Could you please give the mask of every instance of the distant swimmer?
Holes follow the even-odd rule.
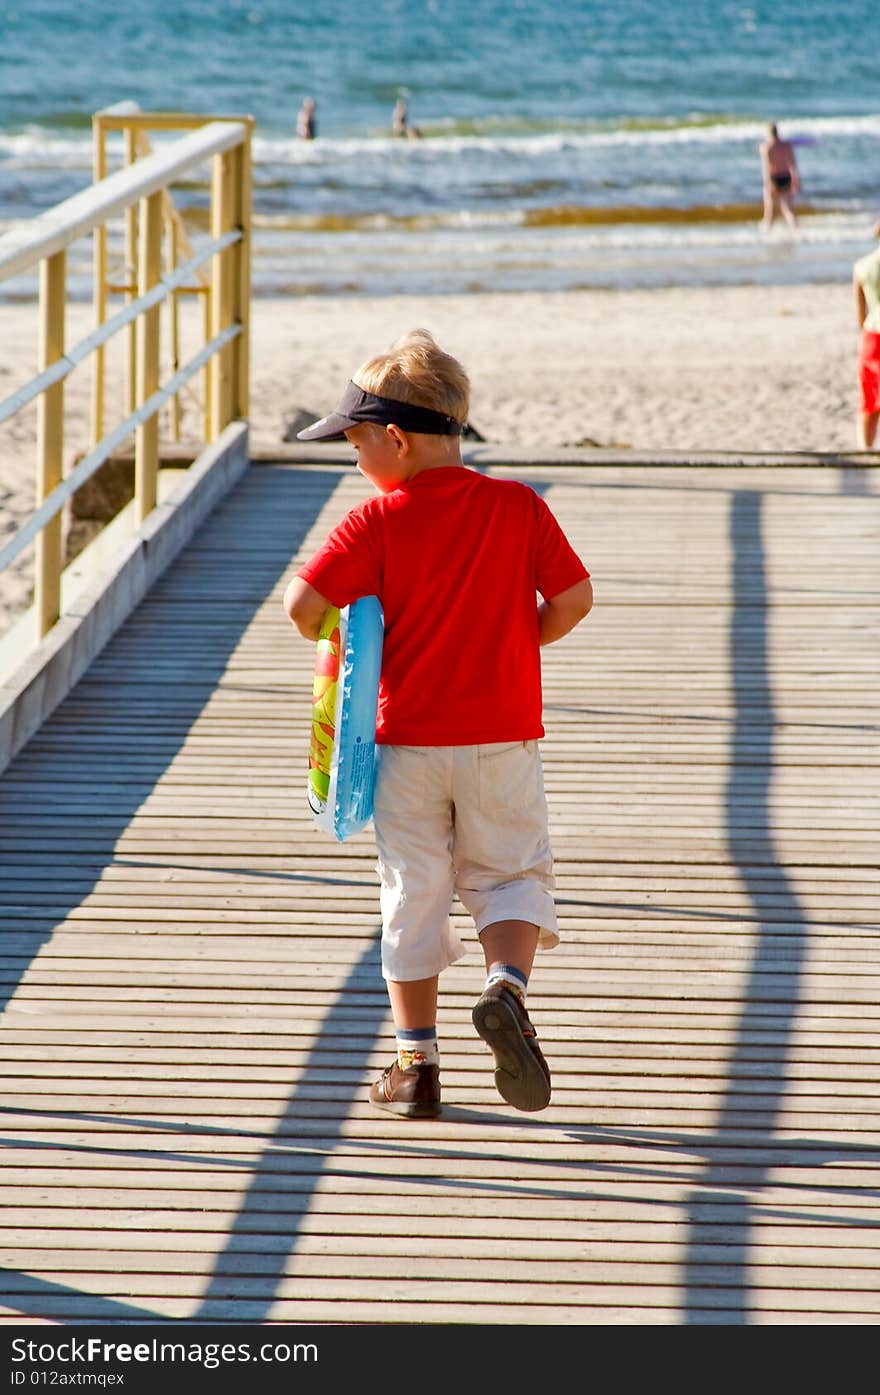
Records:
[[[399,97],[396,102],[393,109],[391,123],[392,134],[396,136],[406,136],[408,125],[408,104],[404,98]]]
[[[398,97],[392,112],[391,129],[394,136],[413,138],[418,138],[422,135],[419,128],[411,126],[409,122],[407,101],[402,97]]]
[[[311,97],[306,97],[303,101],[297,116],[296,129],[297,136],[301,139],[314,139],[316,135],[316,100]]]
[[[792,230],[796,230],[797,222],[792,205],[793,198],[800,191],[800,179],[793,144],[780,138],[776,123],[771,123],[768,128],[768,135],[760,146],[764,208],[762,226],[765,231],[769,231],[777,215],[781,213]]]

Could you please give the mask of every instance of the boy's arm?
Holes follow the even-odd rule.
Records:
[[[593,602],[592,584],[589,578],[585,578],[566,590],[543,602],[538,607],[539,631],[539,642],[542,647],[561,638],[577,625],[591,610]]]
[[[296,575],[289,583],[285,591],[283,601],[284,608],[289,618],[303,637],[313,641],[317,640],[322,619],[331,602],[308,583]]]

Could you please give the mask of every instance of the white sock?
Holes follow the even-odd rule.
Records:
[[[514,992],[521,1002],[525,1002],[528,985],[528,978],[519,969],[514,966],[498,962],[491,965],[488,971],[485,988],[489,987],[496,982],[502,981]]]
[[[436,1025],[428,1028],[418,1029],[399,1029],[396,1033],[398,1064],[401,1069],[406,1069],[412,1065],[439,1064],[439,1049],[436,1032]]]

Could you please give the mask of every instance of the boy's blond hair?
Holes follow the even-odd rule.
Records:
[[[453,418],[464,426],[468,420],[470,397],[470,383],[464,368],[455,358],[441,350],[429,331],[415,328],[394,342],[388,350],[369,359],[359,368],[353,380],[364,391],[433,410]]]

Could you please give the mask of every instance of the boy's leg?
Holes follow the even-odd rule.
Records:
[[[537,1036],[525,1006],[527,989],[539,935],[539,927],[526,921],[508,920],[489,924],[480,933],[487,975],[483,992],[474,1007],[472,1016],[477,1032],[489,1046],[494,1056],[496,1086],[504,1099],[518,1109],[533,1113],[549,1104],[551,1092],[550,1072],[537,1041]]]
[[[486,962],[487,978],[472,1015],[476,1030],[494,1053],[495,1084],[503,1098],[519,1110],[542,1110],[550,1101],[550,1074],[524,1003],[536,948],[550,948],[558,942],[546,803],[537,741],[533,740],[457,749],[459,778],[456,790],[456,891],[474,919]]]
[[[419,1029],[436,1023],[439,975],[430,978],[408,981],[387,980],[387,986],[394,1024],[397,1029]]]
[[[380,762],[374,801],[374,820],[380,876],[383,924],[382,963],[396,1032],[397,1058],[371,1087],[369,1099],[374,1105],[405,1117],[426,1118],[440,1115],[439,1051],[435,1032],[439,972],[466,951],[448,923],[454,885],[451,855],[453,821],[446,756],[443,749],[385,747]]]
[[[513,965],[527,980],[531,974],[538,941],[538,927],[525,921],[507,920],[490,924],[484,928],[479,937],[484,956],[487,973],[491,972],[494,965],[500,963]]]
[[[396,1035],[397,1058],[371,1086],[370,1101],[376,1106],[405,1117],[425,1118],[436,1117],[441,1113],[439,1078],[439,1051],[436,1032],[438,976],[424,979],[407,981],[386,980]]]

